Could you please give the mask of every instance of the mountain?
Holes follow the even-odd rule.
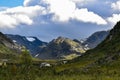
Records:
[[[12,40],[14,40],[12,41],[19,45],[24,46],[28,49],[33,56],[37,55],[36,54],[40,52],[41,48],[45,47],[47,44],[46,42],[41,41],[36,37],[29,36],[27,37],[18,35],[6,34],[6,36]]]
[[[64,73],[66,72],[70,73],[71,70],[73,72],[71,73],[76,73],[76,71],[82,71],[83,74],[92,74],[98,76],[105,76],[112,75],[112,78],[114,75],[114,77],[118,75],[119,73],[120,75],[120,67],[119,69],[120,63],[120,22],[118,22],[114,27],[112,30],[110,30],[109,34],[104,41],[101,42],[98,46],[93,49],[89,50],[85,53],[79,57],[74,59],[74,60],[69,61],[68,65],[67,63],[65,68],[64,65],[62,65],[58,67],[57,68],[59,72],[63,71]],[[116,79],[111,79],[114,80]]]
[[[0,32],[0,59],[11,59],[9,60],[13,59],[11,60],[17,60],[17,56],[19,52],[18,51],[20,50],[17,49],[15,43],[14,45],[14,41],[13,43],[12,40],[8,38],[7,37],[7,36]]]
[[[91,36],[86,39],[83,43],[84,46],[87,46],[91,49],[95,48],[98,44],[99,44],[108,36],[109,32],[110,31],[100,31],[93,33]]]
[[[86,50],[82,47],[83,46],[79,44],[79,43],[72,40],[68,38],[61,37],[57,37],[59,38],[53,40],[49,43],[48,43],[46,47],[45,47],[40,51],[40,55],[39,53],[38,56],[40,59],[60,59],[69,58],[67,57],[72,58],[70,57],[78,56],[79,55],[80,57],[81,53],[84,53],[85,51]]]
[[[78,61],[84,63],[85,65],[81,67],[87,68],[89,70],[86,72],[92,71],[92,73],[93,73],[98,70],[100,71],[98,72],[104,72],[104,76],[106,74],[114,74],[112,75],[120,74],[119,70],[120,72],[119,64],[120,66],[120,21],[118,22],[117,23],[112,30],[111,29],[109,34],[103,42],[99,44],[96,48],[93,49],[88,51],[80,57],[76,58],[73,62],[76,61],[74,62]],[[82,65],[84,64],[80,64],[78,65]]]
[[[14,44],[11,39],[7,38],[4,34],[0,32],[0,44],[2,44],[8,47],[10,47],[14,45]]]

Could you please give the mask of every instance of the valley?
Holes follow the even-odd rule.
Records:
[[[55,39],[48,43],[43,42],[39,42],[45,47],[38,47],[41,48],[40,51],[38,55],[35,53],[36,56],[30,53],[31,48],[26,48],[27,45],[19,46],[21,42],[17,43],[16,42],[21,39],[17,39],[15,43],[10,39],[3,34],[1,32],[0,37],[0,60],[1,58],[0,67],[0,79],[5,80],[119,80],[120,78],[120,67],[119,69],[120,63],[120,52],[119,54],[120,48],[120,37],[119,39],[120,31],[120,23],[119,21],[109,33],[103,41],[94,48],[93,48],[86,50],[87,45],[86,47],[81,42],[77,40],[72,40],[67,38],[61,37],[57,37],[59,38]],[[24,36],[24,40],[28,43],[28,40]],[[32,41],[37,39],[35,37]],[[34,45],[31,41],[31,45]],[[65,57],[62,56],[64,55]]]
[[[0,80],[120,80],[120,0],[0,0]]]

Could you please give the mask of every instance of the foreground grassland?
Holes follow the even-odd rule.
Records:
[[[75,68],[74,67],[70,67],[72,68],[70,69],[63,70],[58,72],[58,68],[60,70],[59,68],[61,68],[61,64],[60,67],[56,66],[40,68],[39,66],[28,64],[18,64],[20,65],[13,64],[5,66],[0,67],[0,80],[120,80],[120,71],[119,66],[120,64],[116,64],[119,62],[113,62],[113,64],[107,65],[101,65],[103,66],[97,65],[92,65],[92,67],[84,68],[80,68],[79,66]]]

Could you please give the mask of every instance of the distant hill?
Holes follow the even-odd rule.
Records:
[[[68,38],[61,37],[57,37],[59,38],[53,40],[49,43],[48,43],[46,47],[45,47],[41,50],[39,56],[38,54],[38,58],[43,59],[63,59],[67,56],[72,54],[76,55],[80,55],[85,52],[85,50],[82,45],[79,44],[79,43],[72,40]]]
[[[18,50],[19,49],[15,48],[17,46],[13,43],[15,42],[11,42],[13,41],[7,37],[7,36],[0,32],[0,59],[4,59],[17,60],[17,57],[19,52],[17,52]]]
[[[47,44],[46,42],[40,41],[37,37],[27,36],[29,37],[18,35],[7,34],[5,35],[9,38],[15,43],[19,45],[24,46],[28,49],[33,56],[34,56],[40,52],[41,48],[45,47]]]
[[[14,35],[10,34],[6,34],[6,36],[12,40],[11,43],[12,41],[16,44],[20,46],[25,46],[30,52],[33,56],[33,57],[37,57],[43,59],[59,59],[64,58],[68,59],[76,57],[82,55],[78,53],[82,53],[88,50],[89,49],[91,49],[95,47],[105,39],[109,33],[109,31],[98,31],[100,32],[96,32],[93,34],[88,38],[86,38],[88,39],[84,41],[80,41],[76,39],[72,40],[71,40],[67,38],[61,37],[57,37],[59,38],[55,39],[48,43],[41,41],[36,37],[30,36],[26,37],[28,36]]]
[[[89,37],[87,38],[83,44],[84,45],[88,46],[91,50],[92,49],[94,48],[99,44],[108,36],[109,32],[110,31],[99,31],[94,33]]]

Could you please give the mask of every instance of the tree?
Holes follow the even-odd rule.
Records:
[[[25,49],[26,50],[23,50],[20,56],[21,60],[21,64],[23,64],[29,66],[32,64],[32,57],[29,53],[29,51]]]

